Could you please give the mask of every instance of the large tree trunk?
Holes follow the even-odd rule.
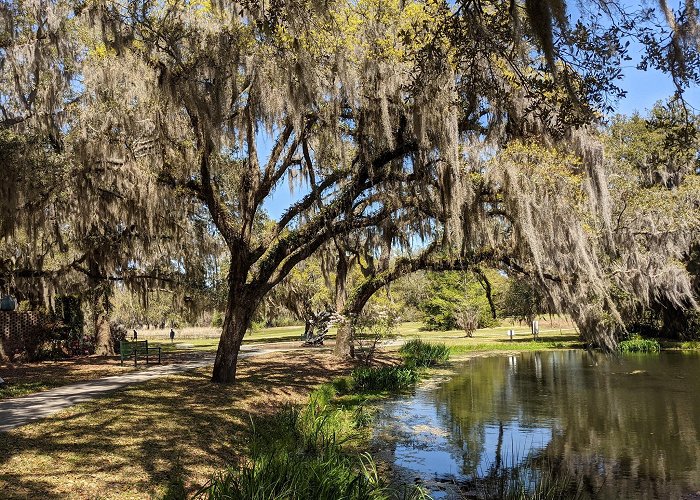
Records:
[[[336,243],[338,250],[338,263],[336,271],[335,290],[335,304],[336,312],[340,314],[346,314],[345,308],[348,296],[347,291],[347,285],[349,265],[346,253],[342,247]],[[338,325],[334,350],[335,355],[342,358],[354,357],[354,351],[351,337],[352,317],[346,315],[346,320],[341,324]]]
[[[351,337],[352,319],[348,317],[345,322],[338,326],[334,351],[335,355],[342,358],[354,357],[354,348]]]
[[[95,354],[102,356],[111,356],[115,354],[114,347],[112,340],[109,319],[109,298],[107,294],[102,293],[97,295],[93,303],[94,311],[95,348]]]
[[[103,274],[99,264],[94,258],[90,258],[88,264],[92,278],[90,279],[93,313],[95,340],[95,354],[102,356],[111,356],[115,354],[114,347],[112,343],[111,333],[109,321],[111,286],[108,282],[100,280],[98,277]]]
[[[238,294],[234,292],[232,287],[228,295],[224,322],[212,375],[212,382],[221,383],[231,383],[235,382],[238,356],[244,335],[250,326],[257,302],[244,294]]]

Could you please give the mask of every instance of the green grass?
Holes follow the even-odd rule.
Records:
[[[177,344],[188,344],[192,346],[184,349],[197,351],[217,351],[221,328],[185,328],[179,331],[172,344],[166,334],[168,330],[155,330],[139,332],[139,338],[148,339],[150,345],[160,345],[164,350],[169,352],[183,349]],[[281,327],[266,328],[254,331],[250,331],[244,336],[243,344],[250,344],[280,342],[301,342],[300,338],[304,331],[304,326],[289,326]],[[335,338],[336,328],[330,328],[327,339]]]
[[[398,498],[397,494],[379,477],[373,458],[368,453],[356,453],[348,443],[356,437],[359,429],[367,425],[368,415],[334,403],[338,386],[347,389],[348,378],[328,384],[324,384],[312,393],[305,407],[288,406],[272,416],[251,419],[249,462],[232,467],[214,478],[197,496],[214,500],[225,499],[229,500],[286,498],[348,499],[349,500]],[[404,498],[426,498],[421,489],[405,487]],[[356,392],[360,387],[354,386]]]
[[[443,343],[435,343],[425,342],[420,339],[413,339],[404,344],[399,350],[399,352],[407,366],[422,367],[431,367],[446,362],[450,355],[450,349]]]
[[[414,367],[402,366],[386,366],[382,367],[360,367],[355,369],[352,373],[352,389],[358,391],[401,391],[410,388],[418,381],[419,376]]]
[[[660,351],[660,345],[658,341],[654,339],[644,339],[638,336],[636,336],[630,339],[622,341],[618,344],[618,350],[622,353],[652,353]]]
[[[504,351],[535,351],[553,349],[564,349],[579,348],[584,345],[578,340],[564,340],[562,341],[549,341],[505,342],[500,343],[494,342],[474,343],[448,346],[452,355],[465,354],[475,352]]]
[[[482,344],[489,343],[496,345],[510,342],[506,332],[510,329],[515,329],[516,337],[513,343],[530,342],[532,338],[529,334],[529,328],[525,325],[514,324],[477,330],[472,338],[466,338],[463,330],[441,331],[423,331],[423,324],[419,322],[406,322],[398,326],[395,333],[398,337],[409,340],[418,338],[430,342],[441,341],[449,346]],[[185,328],[177,330],[174,344],[170,343],[168,335],[169,329],[159,330],[141,330],[139,335],[154,345],[161,345],[164,351],[170,352],[178,350],[205,351],[217,351],[221,328]],[[244,338],[243,344],[251,344],[273,342],[298,342],[304,330],[304,326],[285,326],[249,331]],[[547,327],[547,322],[542,320],[541,342],[553,339],[574,343],[578,341],[578,336],[572,328]],[[334,338],[337,329],[331,328],[328,335],[329,340]],[[192,344],[187,348],[179,348],[176,344]],[[530,350],[518,345],[514,350]],[[465,351],[484,350],[483,346]],[[498,348],[488,350],[504,350]]]
[[[501,351],[527,351],[572,348],[579,348],[583,346],[576,331],[570,327],[559,328],[558,323],[548,326],[548,321],[542,320],[539,341],[534,341],[528,327],[524,325],[514,324],[477,330],[472,337],[466,337],[464,331],[459,330],[441,331],[427,331],[421,330],[421,323],[403,323],[397,330],[398,336],[406,340],[417,339],[432,343],[438,342],[443,343],[449,348],[452,355],[460,355],[478,352]],[[512,328],[515,332],[514,339],[510,340],[508,332]]]

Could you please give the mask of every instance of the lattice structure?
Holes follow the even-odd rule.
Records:
[[[29,357],[35,352],[37,347],[43,338],[43,333],[45,329],[44,318],[39,312],[0,311],[0,361],[7,362],[25,359]]]

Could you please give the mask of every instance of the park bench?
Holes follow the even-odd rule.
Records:
[[[134,365],[136,365],[139,356],[145,357],[147,365],[149,363],[152,352],[154,357],[157,351],[158,363],[159,365],[161,362],[161,346],[149,347],[148,344],[148,339],[143,341],[120,341],[120,350],[121,364],[123,365],[124,360],[133,356],[134,361]]]

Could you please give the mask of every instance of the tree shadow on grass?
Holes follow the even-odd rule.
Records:
[[[351,364],[334,360],[328,353],[308,352],[281,353],[241,360],[237,383],[233,385],[212,384],[208,370],[190,371],[128,387],[87,403],[73,407],[45,420],[0,435],[0,489],[21,497],[63,498],[67,496],[106,497],[137,493],[146,496],[181,498],[183,492],[191,493],[218,471],[239,460],[246,450],[247,431],[251,414],[273,412],[287,402],[300,402],[313,387],[335,376],[350,372]]]

